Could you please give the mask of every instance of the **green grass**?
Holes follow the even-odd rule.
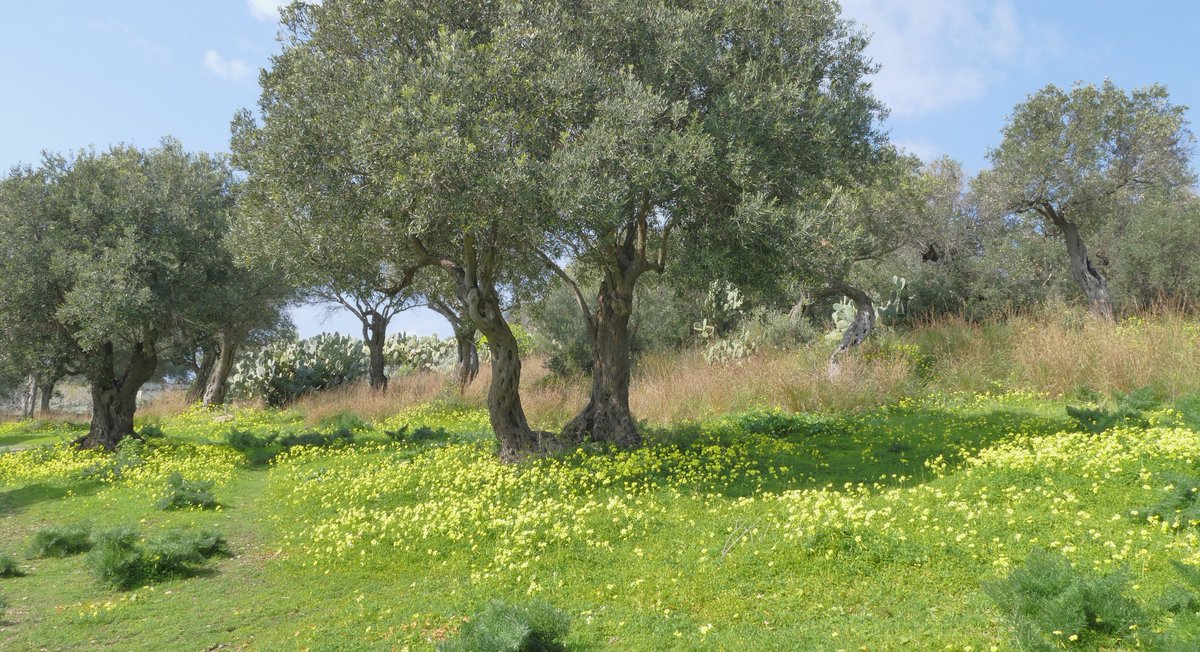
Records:
[[[85,556],[21,561],[25,576],[0,581],[9,605],[0,625],[5,650],[131,649],[433,649],[496,599],[510,604],[547,603],[570,616],[567,649],[681,650],[990,649],[1017,649],[1007,610],[990,599],[983,586],[1009,576],[1036,549],[1060,550],[1076,567],[1104,576],[1122,569],[1129,577],[1127,596],[1148,611],[1147,629],[1188,636],[1189,617],[1154,607],[1179,581],[1173,562],[1200,562],[1198,531],[1130,513],[1178,496],[1170,477],[1200,475],[1200,435],[1180,425],[1194,416],[1163,409],[1148,414],[1146,427],[1074,434],[1064,403],[1013,394],[930,398],[851,415],[745,414],[650,431],[648,447],[632,452],[589,451],[512,466],[497,463],[480,412],[428,406],[356,430],[355,443],[293,448],[258,466],[224,442],[232,429],[267,435],[310,431],[293,412],[191,412],[158,423],[166,436],[146,443],[138,464],[113,474],[110,458],[58,448],[0,454],[0,554],[20,556],[36,529],[89,519],[97,532],[134,522],[148,541],[178,527],[224,533],[231,553],[187,574],[120,591],[94,581]],[[221,504],[214,510],[160,511],[154,505],[171,473],[212,484]],[[394,442],[386,435],[403,426],[445,428],[447,435]],[[1131,635],[1088,634],[1083,650],[1131,645]]]

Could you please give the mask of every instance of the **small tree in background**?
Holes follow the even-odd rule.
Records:
[[[1183,107],[1171,103],[1166,88],[1156,84],[1126,92],[1106,80],[1102,85],[1078,84],[1068,92],[1050,84],[1017,106],[1005,125],[1001,145],[988,154],[993,167],[979,176],[976,188],[988,210],[1022,219],[1033,217],[1030,228],[1059,233],[1066,245],[1072,277],[1086,296],[1092,315],[1105,320],[1114,319],[1113,304],[1104,265],[1090,253],[1084,238],[1094,236],[1113,220],[1120,220],[1126,208],[1143,202],[1149,192],[1186,186],[1196,179],[1188,168],[1188,156],[1193,139],[1186,127]]]

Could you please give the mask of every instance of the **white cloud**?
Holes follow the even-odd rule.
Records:
[[[91,29],[100,32],[110,34],[123,40],[129,45],[139,50],[150,59],[160,61],[168,61],[172,56],[170,50],[154,41],[143,37],[127,24],[111,20],[96,20],[91,23]]]
[[[877,94],[897,117],[912,117],[930,113],[983,96],[990,84],[1003,76],[1005,69],[1028,63],[1027,56],[1037,49],[1023,47],[1030,33],[1043,34],[1046,30],[1040,26],[1023,24],[1010,0],[843,0],[844,15],[855,20],[873,37],[865,53],[882,67],[873,82]]]
[[[279,12],[282,7],[288,5],[290,0],[247,0],[248,7],[252,15],[259,20],[264,20],[273,21],[279,19]]]
[[[226,59],[212,49],[206,51],[204,58],[204,65],[211,72],[221,78],[234,81],[240,81],[246,79],[254,73],[254,68],[240,59]]]
[[[280,17],[280,10],[287,5],[291,4],[292,0],[247,0],[247,4],[251,14],[256,18],[260,20],[271,21],[277,21]],[[307,4],[321,4],[321,0],[305,0]]]
[[[940,157],[946,153],[944,149],[936,144],[927,140],[919,139],[902,138],[893,141],[893,144],[900,149],[916,156],[926,163],[930,162]]]

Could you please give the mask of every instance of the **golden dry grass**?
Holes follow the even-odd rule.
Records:
[[[1166,399],[1200,392],[1200,322],[1177,311],[1161,310],[1114,324],[1099,323],[1074,310],[1059,306],[1031,315],[1018,315],[982,324],[951,317],[925,324],[901,334],[879,334],[859,352],[846,357],[836,378],[828,375],[829,346],[818,344],[795,351],[764,351],[738,364],[709,365],[697,350],[648,354],[637,363],[631,388],[631,406],[635,415],[653,425],[773,406],[792,411],[830,411],[864,409],[896,401],[903,396],[927,392],[979,392],[1003,388],[1029,390],[1053,396],[1068,395],[1082,388],[1107,394],[1149,387]],[[478,378],[461,396],[449,376],[427,373],[391,378],[387,393],[376,393],[363,383],[306,397],[295,406],[314,425],[342,412],[352,412],[366,420],[378,420],[412,406],[440,399],[483,408],[491,372],[485,364]],[[522,400],[532,426],[543,429],[557,429],[586,404],[588,379],[557,379],[547,371],[544,358],[535,356],[523,363]],[[150,420],[186,409],[183,392],[166,392],[139,410],[139,416]]]

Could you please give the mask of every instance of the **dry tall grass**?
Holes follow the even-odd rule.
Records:
[[[1060,396],[1085,388],[1107,394],[1149,387],[1165,399],[1200,393],[1200,323],[1178,312],[1162,310],[1115,324],[1097,323],[1076,310],[1054,307],[1034,315],[1016,315],[982,325],[951,317],[898,334],[881,334],[859,352],[846,358],[840,374],[831,380],[827,372],[828,346],[816,345],[794,351],[764,351],[738,364],[710,366],[696,350],[649,354],[638,362],[631,388],[631,406],[636,416],[656,424],[774,406],[792,411],[831,411],[869,408],[927,391],[978,392],[1004,387]],[[485,366],[476,380],[461,397],[449,376],[421,374],[392,378],[387,393],[374,393],[364,384],[304,397],[296,406],[314,425],[341,412],[352,412],[367,420],[378,420],[411,406],[439,399],[483,408],[491,372]],[[524,363],[522,398],[531,425],[544,429],[557,429],[587,402],[587,379],[562,380],[549,375],[543,358],[533,357]],[[151,419],[183,410],[187,404],[181,393],[166,393],[138,411],[140,416]]]

